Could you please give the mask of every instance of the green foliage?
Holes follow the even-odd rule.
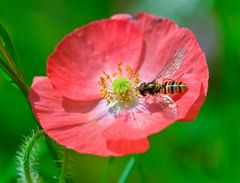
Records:
[[[0,25],[0,43],[4,48],[8,54],[10,58],[10,59],[14,61],[18,67],[20,66],[17,54],[10,38],[7,32],[1,24]]]
[[[15,50],[9,36],[3,26],[0,24],[0,70],[0,74],[9,82],[20,89],[27,98],[28,94],[28,87],[26,83],[25,79],[23,76],[22,70],[21,70],[18,58]]]
[[[4,59],[0,58],[0,74],[10,83],[15,87],[18,88],[17,84],[14,82],[14,79],[18,79],[18,77],[16,75],[3,60]]]

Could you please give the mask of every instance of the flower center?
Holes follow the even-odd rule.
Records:
[[[101,97],[109,104],[113,104],[113,107],[119,107],[127,109],[133,107],[136,101],[140,96],[139,91],[135,88],[137,88],[140,82],[139,76],[138,72],[134,71],[128,64],[125,69],[122,69],[122,65],[121,62],[118,66],[117,72],[113,72],[112,74],[109,74],[104,71],[103,72],[104,76],[101,76],[98,82],[98,83],[101,87],[100,92]]]
[[[131,83],[130,82],[127,78],[123,77],[123,78],[121,77],[119,78],[118,78],[114,80],[113,79],[112,86],[112,90],[118,94],[125,94],[129,89]]]

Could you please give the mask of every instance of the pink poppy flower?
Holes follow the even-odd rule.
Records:
[[[35,77],[32,84],[29,98],[34,114],[47,134],[60,144],[81,153],[93,154],[103,156],[118,156],[145,152],[149,147],[148,136],[162,130],[177,120],[182,121],[189,121],[195,119],[206,97],[208,84],[208,69],[204,53],[199,46],[193,33],[185,28],[181,28],[171,20],[145,13],[141,13],[134,16],[126,14],[115,15],[111,18],[94,22],[77,29],[68,35],[62,40],[48,59],[46,77]],[[174,118],[168,117],[154,100],[142,96],[139,92],[139,86],[141,82],[151,82],[159,72],[163,70],[178,49],[184,50],[181,66],[170,74],[169,79],[187,84],[187,90],[181,93],[168,95],[174,102],[177,112]]]

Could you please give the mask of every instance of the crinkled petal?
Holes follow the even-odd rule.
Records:
[[[202,81],[201,86],[200,93],[198,98],[191,107],[187,114],[184,118],[183,118],[179,120],[185,122],[194,120],[197,116],[201,107],[203,104],[206,98],[207,93],[208,89],[208,80],[209,76],[208,69],[204,67],[201,67],[202,71],[198,72],[197,74],[198,78]]]
[[[199,98],[202,84],[201,81],[197,75],[193,74],[184,74],[183,76],[178,79],[178,81],[184,82],[188,86],[188,90],[184,93],[180,94],[176,94],[172,96],[172,98],[175,102],[177,104],[178,110],[178,119],[182,119],[186,117],[188,113],[191,109],[192,107],[198,99]],[[199,110],[202,104],[199,103],[198,110]]]
[[[139,72],[142,80],[147,81],[151,81],[164,67],[169,59],[172,55],[177,49],[182,48],[185,50],[184,63],[177,72],[173,75],[171,79],[174,79],[178,76],[184,73],[201,73],[200,80],[201,77],[206,78],[208,77],[208,72],[200,72],[204,70],[207,70],[207,66],[205,56],[203,52],[199,46],[195,37],[193,33],[189,30],[185,28],[180,28],[177,24],[170,20],[165,18],[161,17],[154,16],[146,13],[141,13],[134,16],[123,14],[116,15],[112,18],[115,19],[128,20],[137,26],[144,34],[144,60]]]
[[[76,30],[64,38],[59,44],[52,55],[48,58],[47,74],[56,89],[64,96],[72,99],[81,100],[91,100],[100,98],[99,91],[100,89],[97,83],[102,72],[115,69],[118,63],[129,63],[135,70],[140,64],[140,58],[142,51],[142,46],[143,44],[141,31],[140,31],[132,24],[124,20],[117,20],[108,19],[94,22]]]
[[[206,98],[206,94],[204,93],[204,89],[203,84],[201,84],[200,93],[199,97],[197,99],[193,104],[187,114],[186,114],[184,118],[180,119],[179,120],[183,122],[186,122],[194,120],[197,116],[201,107],[203,104]]]
[[[162,130],[168,126],[176,120],[170,119],[163,114],[158,106],[155,102],[148,104],[143,101],[146,99],[142,99],[142,105],[136,108],[129,112],[127,120],[124,118],[120,118],[106,128],[107,129],[103,132],[103,136],[107,138],[112,140],[121,139],[138,139],[145,138],[150,135],[158,132]],[[201,86],[201,82],[197,76],[193,74],[186,74],[179,78],[179,80],[187,84],[188,88],[187,92],[180,94],[176,94],[172,96],[173,99],[177,105],[178,116],[177,119],[181,119],[185,118],[191,108],[199,97],[200,93]],[[200,108],[201,104],[199,104],[198,111]]]
[[[160,131],[168,126],[176,120],[166,118],[160,110],[158,106],[155,102],[148,103],[143,97],[139,102],[138,106],[134,108],[129,110],[126,115],[123,111],[124,117],[116,119],[112,124],[107,127],[103,133],[104,137],[110,140],[129,139],[143,139],[152,134]]]
[[[29,98],[31,102],[34,113],[46,133],[57,142],[65,147],[73,149],[80,153],[94,154],[104,156],[115,156],[124,155],[129,152],[125,149],[131,148],[131,153],[140,152],[139,148],[140,144],[139,142],[136,146],[135,142],[128,141],[125,148],[122,141],[116,142],[113,144],[120,147],[126,151],[122,153],[117,153],[119,150],[112,151],[108,149],[106,139],[101,136],[106,127],[114,121],[114,116],[107,113],[106,109],[106,105],[104,101],[90,101],[84,102],[71,100],[61,96],[53,87],[50,81],[47,77],[35,77],[31,89]],[[145,147],[145,142],[142,142],[143,146]]]
[[[209,79],[208,69],[205,56],[198,44],[196,38],[193,33],[189,30],[185,28],[181,28],[169,19],[158,17],[145,13],[141,13],[134,16],[126,14],[122,14],[116,15],[112,17],[113,19],[124,20],[128,20],[138,27],[144,34],[144,55],[142,63],[140,70],[140,78],[144,81],[152,81],[159,72],[163,70],[164,67],[170,59],[173,54],[177,49],[182,48],[184,49],[184,60],[182,66],[174,74],[169,77],[169,79],[175,80],[179,78],[182,74],[195,74],[202,83],[202,88],[198,99],[194,105],[190,106],[191,108],[189,112],[181,121],[186,121],[194,119],[197,115],[199,110],[205,99],[207,93],[208,85],[208,77]]]

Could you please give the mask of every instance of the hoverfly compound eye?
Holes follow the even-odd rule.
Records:
[[[146,96],[146,90],[147,84],[144,82],[140,84],[139,88],[139,92],[142,96]]]
[[[146,82],[144,82],[140,84],[140,88],[144,88],[142,89],[146,88]]]

